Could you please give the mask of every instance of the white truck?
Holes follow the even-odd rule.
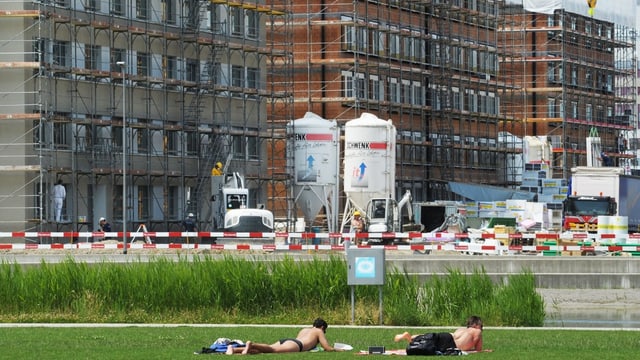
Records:
[[[597,215],[614,216],[624,216],[628,217],[629,232],[635,232],[639,230],[640,220],[640,176],[625,175],[623,169],[614,167],[573,167],[570,187],[571,193],[564,202],[564,230],[581,230],[594,231],[597,226]]]

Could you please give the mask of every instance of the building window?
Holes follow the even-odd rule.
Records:
[[[125,6],[124,4],[125,0],[111,0],[111,13],[115,15],[124,15],[125,13]]]
[[[478,112],[478,100],[477,95],[474,90],[468,90],[468,111],[473,112]]]
[[[65,67],[68,66],[70,59],[70,43],[66,41],[60,41],[56,40],[53,44],[53,64],[59,66]]]
[[[178,131],[167,131],[165,135],[164,143],[165,151],[170,155],[176,155],[180,154],[180,137]]]
[[[167,23],[170,24],[175,24],[176,22],[175,4],[175,0],[162,0],[162,20]]]
[[[243,160],[259,160],[260,156],[259,145],[259,140],[257,136],[257,129],[245,129],[250,131],[244,133],[244,135],[232,135],[232,141],[231,146],[233,157],[234,159]]]
[[[548,64],[547,62],[547,80],[548,82],[552,82],[556,79],[554,79],[555,75],[555,68],[553,62],[549,62]]]
[[[123,152],[123,145],[122,141],[123,135],[122,136],[123,128],[120,126],[112,126],[114,127],[110,127],[112,144],[112,149],[114,149],[119,152]],[[129,134],[130,128],[128,128],[127,134]]]
[[[556,80],[559,82],[564,82],[564,78],[563,65],[561,62],[557,67],[557,73]]]
[[[558,117],[557,116],[556,111],[556,100],[553,98],[548,98],[547,101],[547,117],[554,118]]]
[[[461,47],[457,46],[454,46],[452,50],[453,52],[453,56],[452,63],[455,68],[460,69],[461,69],[463,62],[464,51]]]
[[[174,56],[163,56],[163,64],[164,72],[163,77],[166,79],[178,79],[177,66],[177,58]]]
[[[139,19],[148,19],[148,4],[147,0],[136,0],[136,18]]]
[[[452,95],[452,105],[454,110],[461,110],[462,108],[461,98],[459,88],[455,87],[452,87],[451,91]]]
[[[421,83],[419,82],[415,82],[415,80],[412,84],[413,92],[413,103],[416,105],[425,105],[424,93],[424,89]]]
[[[71,145],[71,129],[68,123],[53,123],[53,133],[54,147],[57,149],[70,149]]]
[[[372,50],[375,55],[383,56],[385,55],[386,43],[386,33],[383,31],[377,30],[373,30],[372,33]]]
[[[402,102],[405,104],[412,104],[413,101],[412,96],[412,92],[411,85],[409,80],[404,79],[401,81],[402,85],[402,97],[403,95]]]
[[[246,13],[247,15],[247,37],[253,39],[254,39],[258,38],[260,25],[259,22],[259,16],[257,12],[248,10]]]
[[[357,49],[357,51],[364,52],[368,52],[368,31],[366,27],[362,26],[356,26],[356,34],[357,40],[356,38],[357,44],[356,43]]]
[[[232,34],[235,35],[242,35],[244,31],[244,18],[243,9],[240,7],[231,7],[231,16]]]
[[[126,50],[122,49],[112,49],[111,52],[111,62],[110,67],[111,71],[115,72],[119,72],[123,70],[122,69],[121,66],[117,65],[118,62],[124,62],[126,65]]]
[[[354,97],[354,92],[353,75],[352,73],[347,71],[343,71],[342,74],[343,82],[342,80],[343,86],[343,97],[349,98]]]
[[[150,202],[149,195],[150,189],[149,191],[149,186],[143,185],[139,185],[136,187],[137,191],[137,195],[136,218],[140,220],[145,220],[149,218],[149,207],[150,209],[149,202]]]
[[[173,220],[181,218],[177,214],[181,213],[181,209],[183,204],[180,201],[180,187],[176,186],[168,186],[168,194],[167,198],[168,206],[168,218]]]
[[[101,47],[94,45],[85,45],[85,68],[92,70],[99,70],[101,62],[100,55],[101,57]]]
[[[414,59],[413,53],[414,55],[414,39],[410,36],[405,36],[404,38],[403,36],[403,41],[402,58],[410,60]]]
[[[136,74],[142,76],[150,76],[150,55],[146,53],[137,52],[136,69]]]
[[[590,89],[593,88],[593,79],[592,72],[590,69],[586,71],[585,78],[585,86]]]
[[[85,10],[90,11],[96,11],[100,10],[99,6],[99,2],[96,0],[86,0],[85,3]]]
[[[259,73],[260,70],[258,68],[254,68],[248,67],[247,70],[247,88],[254,89],[260,89],[259,78],[260,78]]]
[[[357,75],[356,73],[355,85],[356,97],[359,99],[367,99],[367,83],[366,83],[364,74],[360,73],[358,73]]]
[[[191,82],[195,82],[199,81],[200,64],[197,60],[191,59],[187,59],[186,64],[186,80]]]
[[[374,75],[370,75],[370,98],[374,100],[383,100],[384,96],[381,82],[378,77],[379,76]]]
[[[355,27],[352,25],[345,25],[342,27],[343,37],[343,50],[356,50],[356,44]],[[344,22],[351,22],[352,18],[343,16],[341,19]]]
[[[149,137],[147,129],[141,128],[136,128],[134,129],[134,133],[136,144],[136,152],[139,153],[144,154],[148,153],[149,147]]]
[[[191,156],[195,156],[198,155],[198,152],[200,148],[199,143],[199,137],[197,132],[191,131],[185,133],[186,143],[186,147],[187,155]]]
[[[241,160],[244,159],[245,153],[244,143],[243,140],[244,136],[234,135],[232,137],[232,142],[231,146],[233,158]]]
[[[259,160],[259,145],[258,137],[256,136],[248,136],[246,137],[247,145],[247,155],[249,160]]]
[[[389,101],[393,103],[399,103],[401,102],[400,97],[400,87],[398,83],[398,79],[394,78],[391,78],[389,82]]]
[[[555,25],[554,16],[555,15],[551,14],[547,16],[547,26],[549,27],[553,27]]]
[[[244,87],[245,85],[245,77],[244,68],[240,66],[234,65],[232,67],[232,86],[237,87]]]
[[[400,37],[398,33],[398,28],[396,27],[391,27],[391,31],[389,34],[389,56],[395,58],[399,58],[400,52]]]

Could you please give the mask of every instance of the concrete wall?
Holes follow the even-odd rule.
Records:
[[[534,256],[530,257],[514,256],[489,257],[483,256],[440,256],[426,255],[421,257],[416,255],[405,258],[387,258],[387,270],[394,268],[416,275],[425,280],[432,276],[446,275],[449,269],[454,269],[471,274],[476,269],[483,269],[494,281],[507,281],[509,275],[530,271],[535,275],[537,286],[541,288],[574,289],[628,289],[640,287],[640,259],[633,257],[550,257]]]

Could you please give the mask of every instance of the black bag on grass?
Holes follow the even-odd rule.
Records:
[[[426,333],[428,334],[419,335],[414,337],[407,347],[406,350],[407,355],[436,355],[438,348],[437,333]]]

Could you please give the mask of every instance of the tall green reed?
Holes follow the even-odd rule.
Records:
[[[38,266],[24,268],[16,264],[0,263],[0,321],[157,322],[208,322],[222,319],[233,322],[264,320],[291,322],[297,319],[304,323],[314,316],[332,317],[333,323],[348,323],[351,290],[347,283],[347,266],[343,257],[333,256],[302,261],[292,256],[275,261],[266,257],[248,258],[228,255],[218,258],[206,254],[187,258],[170,259],[159,257],[147,262],[133,261],[123,264],[104,263],[88,264],[69,259],[57,264],[42,263]],[[463,322],[467,315],[476,314],[490,319],[490,323],[521,326],[540,326],[544,318],[542,298],[536,296],[533,274],[513,275],[506,284],[493,284],[482,268],[468,275],[451,268],[446,276],[433,276],[422,284],[417,277],[392,269],[388,272],[383,290],[385,323],[399,325],[447,325]],[[355,290],[357,323],[376,323],[378,318],[378,286],[357,286]]]

